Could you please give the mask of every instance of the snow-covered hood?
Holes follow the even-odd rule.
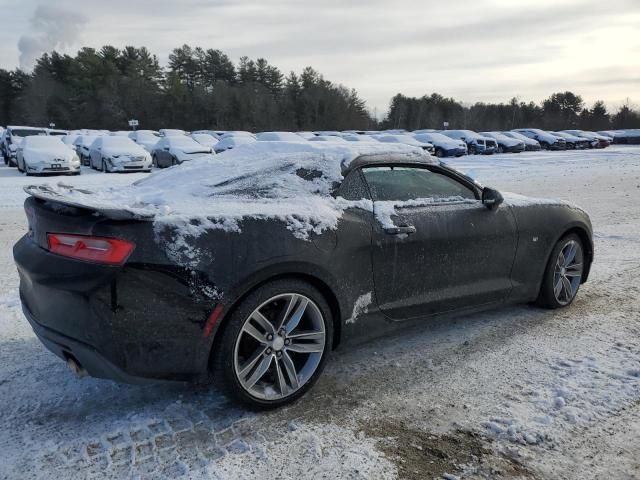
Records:
[[[114,158],[121,157],[146,157],[148,154],[142,147],[134,144],[126,147],[104,147],[102,151],[102,155],[106,157],[110,157]]]
[[[335,228],[345,208],[354,207],[372,208],[370,201],[351,202],[331,195],[343,178],[343,172],[355,158],[365,154],[397,154],[426,163],[435,161],[421,149],[400,144],[361,143],[327,144],[280,142],[254,142],[217,155],[198,158],[174,168],[155,173],[129,186],[108,188],[91,192],[61,186],[29,187],[25,191],[35,196],[77,206],[82,206],[123,218],[146,218],[154,221],[154,229],[169,228],[181,237],[199,235],[210,229],[221,229],[239,232],[244,218],[280,219],[296,237],[306,239],[311,234]]]
[[[32,163],[45,162],[52,162],[59,161],[70,162],[75,157],[75,153],[61,142],[59,146],[43,148],[27,147],[23,149],[23,158],[27,161]]]
[[[211,154],[211,148],[203,145],[195,145],[193,146],[177,146],[171,147],[171,151],[175,153],[194,154],[200,153],[203,154]]]

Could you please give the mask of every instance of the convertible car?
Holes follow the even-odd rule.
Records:
[[[435,315],[470,312],[515,302],[534,302],[551,309],[570,305],[588,276],[593,257],[592,227],[585,211],[561,201],[531,199],[485,187],[419,149],[402,145],[347,142],[343,144],[256,142],[207,159],[195,160],[150,176],[130,186],[92,191],[62,186],[27,186],[28,233],[14,246],[23,311],[40,341],[78,373],[130,383],[153,380],[212,381],[243,402],[258,408],[272,408],[291,402],[305,393],[318,378],[331,351],[339,345],[385,332],[404,324],[426,322]]]

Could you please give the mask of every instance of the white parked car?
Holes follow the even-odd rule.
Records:
[[[141,146],[147,151],[151,153],[160,138],[158,134],[151,130],[136,130],[138,131],[129,132],[129,137],[136,143]]]
[[[107,172],[151,171],[151,155],[142,147],[126,136],[112,136],[111,135],[97,137],[90,148],[90,163],[92,168]]]
[[[62,142],[59,137],[43,135],[44,136],[29,136],[21,140],[17,150],[17,167],[20,172],[24,172],[27,176],[38,174],[64,174],[79,175],[81,170],[80,160],[76,153]]]
[[[219,142],[214,146],[214,151],[217,153],[221,153],[227,150],[233,149],[237,146],[256,142],[256,139],[252,136],[241,135],[237,136],[223,136]]]
[[[219,136],[220,137],[217,131],[209,130],[195,130],[197,131],[192,131],[191,134],[206,134],[210,135],[216,139],[219,140]]]
[[[429,142],[424,142],[417,139],[410,135],[406,134],[393,134],[389,135],[384,135],[376,136],[377,140],[382,143],[396,143],[409,145],[418,147],[423,149],[431,154],[435,154],[435,149],[433,144]]]
[[[317,142],[343,143],[347,141],[340,136],[326,135],[316,135],[316,136],[309,138],[308,141]]]
[[[459,157],[467,154],[467,147],[465,142],[461,140],[456,140],[437,132],[426,132],[422,133],[414,133],[413,136],[416,140],[427,143],[431,143],[434,147],[436,157]]]
[[[291,132],[262,132],[257,134],[256,135],[256,141],[274,141],[297,142],[303,142],[306,140],[298,134]]]
[[[205,133],[192,133],[188,136],[201,145],[210,148],[213,152],[214,146],[220,141],[212,135]]]
[[[379,141],[374,137],[369,135],[363,134],[343,134],[342,137],[345,140],[351,142],[355,142],[374,143]]]
[[[77,153],[81,161],[82,165],[86,166],[90,166],[90,149],[95,140],[104,135],[89,134],[85,135],[82,135],[75,139],[73,143],[76,149],[76,153]]]
[[[16,158],[18,146],[22,139],[29,136],[43,136],[47,134],[44,129],[40,128],[24,126],[7,126],[3,132],[0,141],[0,152],[4,159],[5,164],[11,166],[16,166]]]
[[[187,136],[175,135],[177,136],[167,136],[161,139],[156,145],[152,153],[153,165],[159,168],[167,167],[180,164],[184,162],[199,159],[213,159],[214,155],[211,148],[200,144],[193,139]]]
[[[255,139],[255,135],[253,133],[246,131],[226,131],[220,135],[220,139],[222,139],[230,137],[250,137]]]
[[[173,136],[184,136],[188,133],[183,130],[177,129],[160,129],[159,132],[160,136],[166,137]]]
[[[497,148],[496,140],[490,139],[490,142],[494,144],[495,148],[492,150],[487,144],[487,137],[470,130],[443,130],[438,132],[453,139],[462,141],[466,143],[468,152],[470,154],[489,154],[494,153]]]

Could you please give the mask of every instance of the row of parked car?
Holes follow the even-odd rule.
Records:
[[[82,165],[105,172],[151,171],[152,167],[164,168],[197,158],[209,158],[239,145],[258,141],[315,142],[374,142],[407,144],[421,148],[438,157],[457,157],[468,154],[516,153],[524,151],[603,148],[612,143],[613,137],[604,134],[579,130],[552,132],[536,129],[517,129],[510,131],[475,132],[470,130],[439,130],[427,129],[410,132],[401,129],[380,131],[350,130],[346,131],[286,132],[264,132],[256,134],[244,131],[224,131],[202,130],[191,132],[173,129],[125,131],[87,130],[66,131],[33,127],[8,126],[0,134],[0,151],[7,165],[14,166],[27,175],[52,173],[61,174],[80,174]]]

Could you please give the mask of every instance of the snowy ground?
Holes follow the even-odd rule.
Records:
[[[584,207],[591,215],[596,233],[596,258],[591,277],[570,309],[551,312],[524,305],[446,321],[440,320],[355,348],[336,351],[316,387],[295,406],[266,414],[254,414],[230,404],[213,389],[183,385],[128,386],[94,379],[78,380],[37,341],[20,312],[11,246],[25,232],[21,185],[47,180],[21,178],[14,169],[0,168],[0,312],[0,478],[129,478],[396,478],[640,478],[640,146],[616,146],[603,151],[526,153],[515,155],[464,158],[450,162],[489,185],[511,192],[570,200]],[[143,175],[109,175],[86,172],[80,177],[59,179],[68,184],[87,185],[127,183]]]

